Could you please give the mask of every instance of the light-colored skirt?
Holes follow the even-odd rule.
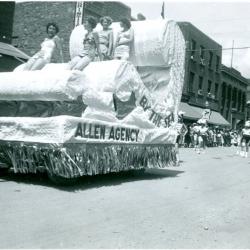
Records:
[[[129,59],[129,46],[125,45],[120,45],[116,47],[114,53],[114,58],[119,58],[125,60]]]

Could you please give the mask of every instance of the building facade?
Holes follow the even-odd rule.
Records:
[[[101,2],[97,1],[89,2],[91,1],[81,2],[62,2],[42,1],[32,2],[22,2],[16,3],[13,26],[13,36],[16,38],[12,41],[14,46],[22,50],[29,55],[32,55],[40,49],[40,45],[46,36],[46,25],[50,22],[56,22],[60,29],[59,35],[63,42],[63,49],[64,57],[66,61],[70,60],[69,53],[69,41],[71,33],[75,26],[82,24],[84,20],[87,16],[95,16],[98,20],[101,16],[108,15],[115,21],[119,21],[123,17],[131,18],[131,8],[119,2]]]
[[[225,119],[232,128],[235,128],[246,120],[246,100],[247,80],[236,70],[232,68],[229,68],[221,64],[222,52],[222,46],[191,24],[187,22],[178,22],[179,25],[182,31],[186,41],[186,63],[185,82],[182,97],[182,102],[191,106],[197,111],[204,109],[209,109],[217,115],[217,124],[226,125]]]
[[[221,82],[221,68],[222,46],[213,40],[189,22],[177,22],[184,36],[186,42],[185,77],[180,109],[184,112],[184,118],[188,124],[192,121],[189,120],[197,120],[201,118],[209,111],[209,116],[208,123],[215,125],[230,126],[230,124],[220,113]]]
[[[222,65],[221,70],[222,89],[220,98],[221,102],[221,108],[220,113],[232,124],[232,128],[236,128],[241,127],[244,123],[245,119],[247,119],[247,111],[246,107],[247,101],[247,92],[248,80],[241,75],[236,69],[227,67],[224,65]]]
[[[221,95],[221,76],[220,72],[221,68],[222,46],[210,38],[205,34],[190,23],[186,22],[178,22],[183,34],[186,41],[186,46],[187,50],[186,57],[185,82],[183,90],[182,100],[190,104],[190,105],[197,106],[203,108],[207,107],[208,103],[211,110],[220,111],[220,103],[219,99]]]

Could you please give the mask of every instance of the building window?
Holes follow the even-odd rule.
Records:
[[[215,83],[215,94],[214,92],[215,96],[215,99],[219,98],[218,97],[219,84],[217,83]]]
[[[203,84],[203,77],[201,76],[199,76],[199,80],[198,89],[198,94],[200,95],[204,95],[202,94]]]
[[[207,92],[210,93],[211,93],[212,85],[212,81],[210,80],[208,80],[208,85]]]
[[[216,71],[219,71],[220,65],[220,57],[218,56],[216,56]]]
[[[222,111],[220,112],[224,113],[226,106],[226,95],[227,91],[226,93],[227,89],[227,85],[224,81],[222,84],[221,97],[221,101]]]
[[[203,59],[204,59],[205,55],[205,48],[202,46],[200,46],[200,58]]]
[[[236,108],[237,96],[237,89],[235,88],[233,89],[232,100],[232,108],[236,109],[234,108]]]
[[[241,111],[244,112],[245,112],[246,100],[246,96],[243,92],[242,101]]]
[[[232,87],[229,85],[227,88],[227,107],[229,108],[231,104],[232,96]]]
[[[213,59],[213,52],[211,51],[209,51],[209,67],[211,68],[212,67]]]
[[[194,84],[195,74],[192,72],[190,72],[189,79],[189,92],[193,93],[194,89]]]
[[[194,59],[196,48],[196,40],[195,42],[192,38],[191,43],[191,53],[192,59]]]
[[[241,98],[242,100],[242,94],[240,90],[238,93],[238,104],[237,102],[238,105],[237,110],[240,111],[241,111],[241,106],[242,102]]]

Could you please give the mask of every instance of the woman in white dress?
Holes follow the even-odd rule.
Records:
[[[131,45],[134,39],[134,33],[132,27],[131,29],[131,24],[129,20],[125,18],[122,18],[120,22],[120,26],[124,29],[119,33],[118,33],[115,45],[114,55],[114,59],[128,60],[129,58]]]
[[[57,50],[58,48],[60,55],[60,62],[63,62],[63,56],[61,43],[60,38],[56,35],[59,31],[57,24],[53,23],[48,23],[46,27],[46,29],[48,37],[47,36],[43,42],[42,42],[40,51],[39,51],[28,60],[25,64],[20,67],[16,68],[15,71],[22,70],[26,71],[39,70],[43,68],[46,64],[50,63],[53,54],[56,48]]]

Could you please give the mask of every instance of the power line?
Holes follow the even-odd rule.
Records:
[[[233,58],[234,46],[234,41],[233,39],[232,45],[233,49],[232,47],[231,58],[231,69],[232,67],[233,62]]]
[[[228,50],[237,50],[246,49],[250,49],[250,46],[245,46],[247,47],[232,47],[228,48],[214,49],[202,49],[202,51],[215,51]],[[192,49],[194,50],[190,49],[185,50],[189,52],[201,51],[200,49]]]
[[[229,22],[235,21],[239,21],[250,20],[250,18],[229,18],[227,19],[222,19],[212,20],[206,19],[208,20],[200,19],[192,19],[193,23],[194,21],[197,22],[203,23],[207,22],[209,23],[210,22],[224,22],[231,21]]]

